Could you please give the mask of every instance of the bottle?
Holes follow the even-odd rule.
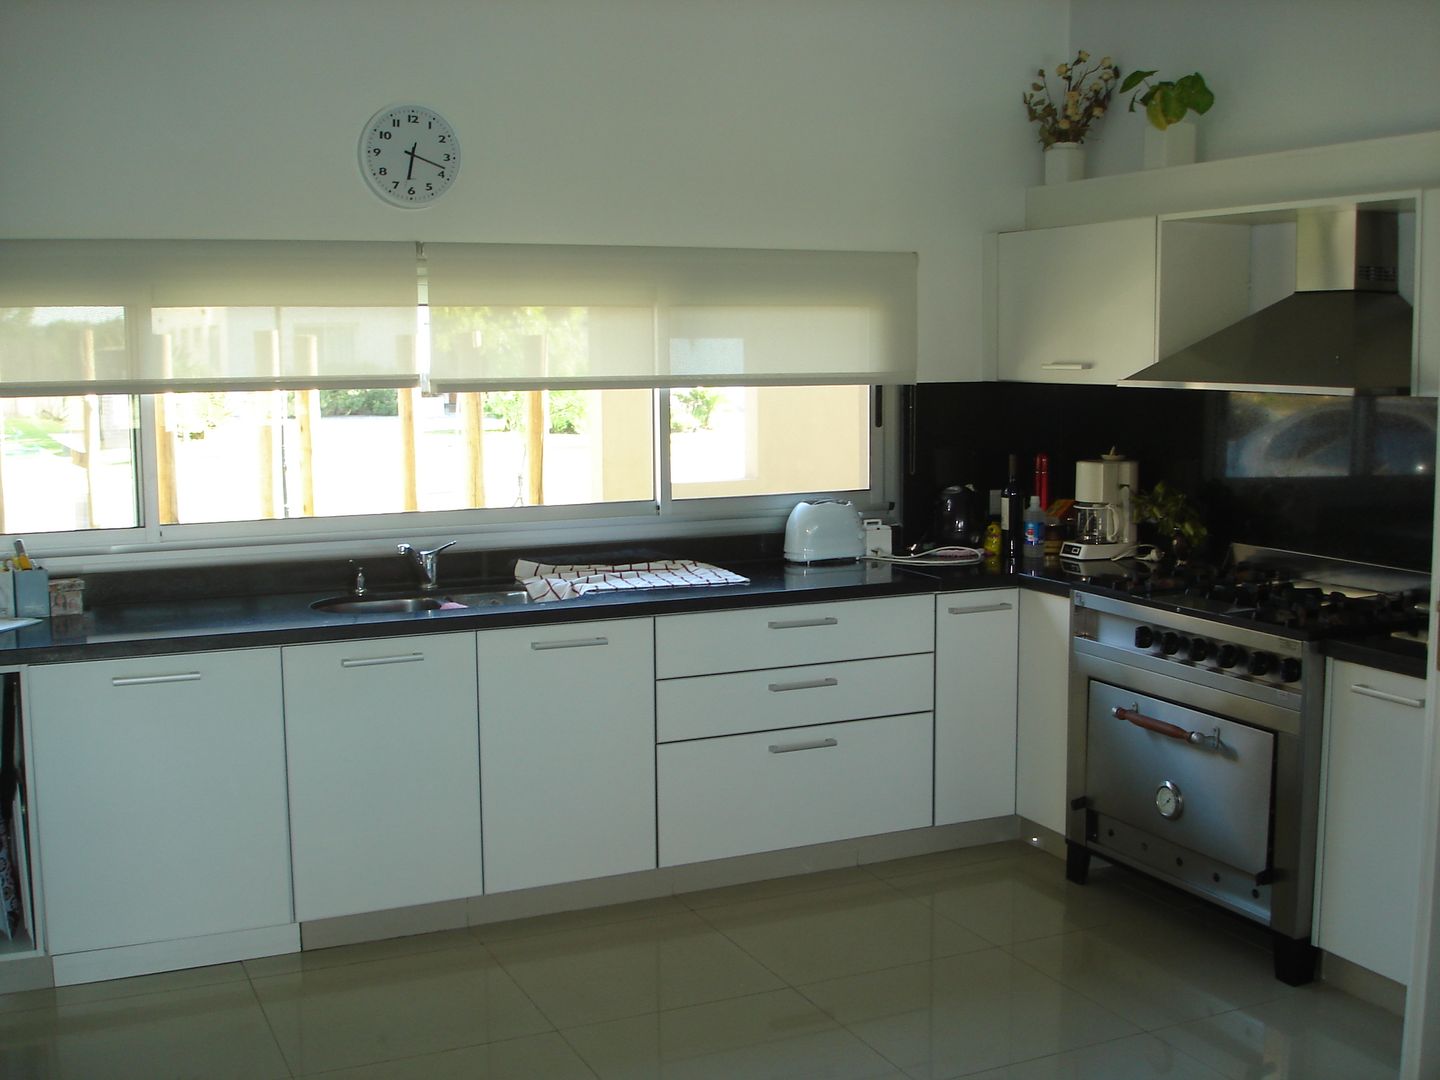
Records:
[[[1007,560],[1019,558],[1022,545],[1024,502],[1018,479],[1018,456],[1012,453],[1008,460],[1008,479],[1001,493],[1002,556]]]
[[[1031,495],[1022,519],[1023,545],[1022,553],[1025,560],[1039,561],[1044,558],[1046,519],[1039,495]]]
[[[1035,456],[1034,469],[1034,482],[1033,493],[1039,497],[1040,507],[1043,511],[1048,512],[1051,505],[1049,490],[1049,459],[1047,453],[1040,453]]]

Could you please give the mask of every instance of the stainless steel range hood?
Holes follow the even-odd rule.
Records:
[[[1340,395],[1408,394],[1411,383],[1412,308],[1398,293],[1398,216],[1395,211],[1350,209],[1300,210],[1296,213],[1296,290],[1292,295],[1174,353],[1120,383],[1125,386]]]

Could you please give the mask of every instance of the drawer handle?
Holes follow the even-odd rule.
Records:
[[[947,608],[948,613],[954,615],[1007,611],[1012,609],[1012,604],[1007,602],[971,607],[951,607]]]
[[[111,678],[112,686],[117,687],[151,685],[200,681],[202,677],[201,672],[188,672],[164,675],[120,677]]]
[[[1085,371],[1090,369],[1094,366],[1092,362],[1085,362],[1073,361],[1069,362],[1056,361],[1052,362],[1045,362],[1040,365],[1042,370],[1069,371]]]
[[[548,642],[532,642],[530,646],[532,650],[539,651],[574,648],[605,646],[609,644],[608,637],[599,637]]]
[[[838,679],[831,677],[787,683],[770,683],[767,689],[771,692],[781,692],[838,686]]]
[[[371,658],[342,658],[341,666],[345,668],[354,668],[418,662],[425,660],[424,654],[413,653],[409,654]]]
[[[770,629],[781,630],[786,629],[831,626],[838,625],[838,618],[832,617],[824,617],[823,618],[792,620],[769,621],[767,625]]]
[[[822,739],[803,742],[784,744],[773,744],[768,747],[769,753],[778,754],[825,748],[832,748],[838,746],[837,740],[833,738]]]
[[[1359,695],[1414,708],[1424,708],[1424,699],[1418,699],[1406,697],[1379,690],[1363,684],[1355,684],[1350,687],[1352,692]]]

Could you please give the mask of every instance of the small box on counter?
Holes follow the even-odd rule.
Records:
[[[8,576],[13,579],[15,614],[18,617],[48,618],[50,614],[49,572],[42,569],[29,570],[14,570]]]
[[[15,592],[13,578],[13,574],[9,572],[0,572],[0,618],[10,618],[15,616]]]
[[[84,580],[80,578],[54,578],[49,581],[49,609],[52,617],[76,615],[83,613]]]

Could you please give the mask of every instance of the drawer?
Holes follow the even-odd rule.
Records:
[[[933,599],[927,595],[747,609],[656,618],[657,679],[862,659],[933,651]]]
[[[932,819],[932,714],[927,712],[777,732],[750,734],[663,745],[657,748],[660,866],[673,865],[928,826]]]
[[[666,742],[855,720],[879,716],[931,711],[933,704],[933,654],[922,654],[664,680],[657,683],[657,741]]]

